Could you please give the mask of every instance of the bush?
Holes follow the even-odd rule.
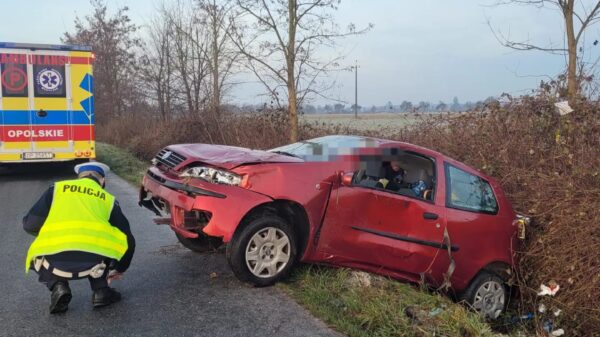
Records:
[[[160,119],[147,117],[131,116],[112,119],[97,127],[99,140],[108,143],[123,147],[142,159],[149,160],[163,147],[170,144],[183,143],[197,143],[218,144],[247,147],[257,149],[270,149],[288,143],[289,135],[287,130],[288,120],[285,112],[271,110],[263,112],[243,113],[221,112],[218,116],[208,112],[195,116],[187,116],[165,121]],[[307,139],[330,134],[355,134],[360,132],[347,127],[330,125],[314,122],[300,124],[299,139]],[[140,126],[142,118],[144,126]]]

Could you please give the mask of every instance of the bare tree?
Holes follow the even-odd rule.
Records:
[[[440,102],[436,105],[435,110],[440,112],[447,111],[448,109],[448,105],[442,101],[438,101]]]
[[[160,116],[164,120],[170,119],[173,111],[173,75],[174,71],[172,63],[170,60],[170,50],[172,35],[172,27],[169,21],[160,16],[153,19],[150,23],[148,29],[149,33],[148,40],[144,49],[144,54],[142,58],[142,74],[146,88],[149,92],[147,98],[152,101],[156,102]]]
[[[228,37],[227,31],[235,24],[233,6],[233,0],[197,0],[189,2],[179,1],[169,7],[163,5],[160,11],[163,21],[167,22],[170,30],[170,48],[173,52],[174,59],[173,64],[180,80],[181,93],[187,103],[187,110],[191,112],[197,112],[209,105],[213,111],[218,112],[224,94],[231,86],[230,78],[239,53]]]
[[[213,111],[218,113],[224,91],[229,84],[228,79],[232,74],[232,70],[239,55],[236,49],[231,45],[231,41],[228,37],[228,33],[232,30],[235,23],[235,13],[233,0],[196,0],[200,10],[199,17],[201,23],[205,25],[208,32],[208,48],[206,56],[209,60],[209,67],[211,74],[212,89],[211,92],[211,104]]]
[[[205,34],[202,27],[195,26],[195,19],[191,12],[187,11],[183,8],[178,8],[170,14],[176,28],[174,34],[174,38],[175,64],[178,70],[183,86],[189,114],[197,114],[200,110],[201,100],[200,96],[204,83],[205,77],[208,76],[208,65],[205,56],[205,50],[204,39],[199,38]]]
[[[371,26],[358,31],[353,24],[342,32],[336,24],[332,15],[342,0],[237,0],[237,4],[242,16],[241,20],[248,25],[234,26],[230,34],[233,41],[247,61],[248,67],[265,87],[279,107],[284,107],[281,91],[287,99],[287,107],[289,114],[290,141],[294,142],[298,140],[298,108],[309,94],[318,94],[323,91],[314,88],[327,72],[337,68],[340,57],[332,57],[322,60],[317,57],[317,51],[322,48],[335,46],[337,39],[366,32]]]
[[[578,53],[582,51],[581,44],[585,31],[600,19],[600,1],[554,0],[506,0],[496,3],[500,5],[505,4],[514,4],[536,6],[540,8],[549,7],[557,9],[561,12],[565,29],[566,47],[548,46],[541,46],[533,44],[528,41],[517,41],[511,40],[510,36],[505,36],[498,32],[492,30],[501,44],[507,47],[518,50],[537,50],[567,55],[568,59],[567,74],[567,97],[570,99],[576,99],[580,93],[580,84],[583,68]]]
[[[172,54],[171,61],[177,73],[178,82],[176,88],[179,89],[179,93],[184,99],[187,113],[193,115],[200,113],[203,109],[206,102],[208,89],[206,80],[209,75],[209,64],[206,56],[207,48],[205,36],[207,32],[204,26],[199,24],[192,6],[181,1],[177,1],[174,5],[168,8],[165,5],[161,10],[162,16],[167,20],[172,28],[171,43]]]
[[[75,21],[75,33],[66,32],[61,40],[65,43],[91,45],[96,55],[94,69],[96,110],[103,112],[100,116],[123,115],[139,98],[134,79],[137,67],[136,49],[142,46],[141,40],[136,35],[138,27],[132,23],[127,14],[128,7],[119,8],[113,16],[109,16],[107,5],[101,0],[92,0],[93,12],[83,20],[77,17]]]

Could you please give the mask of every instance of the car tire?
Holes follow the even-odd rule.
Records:
[[[293,229],[285,220],[278,216],[269,214],[251,220],[235,234],[232,240],[228,243],[226,254],[228,262],[235,276],[242,281],[258,286],[268,286],[288,277],[296,259],[297,249],[295,234]]]
[[[487,272],[479,273],[460,297],[460,299],[465,301],[479,314],[486,319],[495,320],[505,311],[508,300],[508,292],[504,281],[497,275]]]
[[[176,233],[176,237],[183,246],[195,252],[202,253],[217,250],[223,243],[221,239],[214,237],[208,236],[204,234],[200,233],[198,238],[187,238],[181,235]]]

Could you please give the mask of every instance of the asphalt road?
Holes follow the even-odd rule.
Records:
[[[50,315],[48,309],[50,292],[38,281],[35,272],[24,273],[25,252],[34,238],[22,230],[21,219],[46,188],[54,181],[73,177],[72,165],[44,165],[0,168],[0,336],[256,336],[339,336],[275,287],[255,288],[240,282],[233,276],[222,253],[203,254],[193,253],[179,244],[171,230],[166,226],[157,226],[152,223],[152,212],[137,206],[137,190],[114,174],[110,176],[106,187],[117,198],[130,222],[138,246],[130,268],[122,279],[111,284],[123,294],[123,300],[111,306],[93,310],[91,302],[91,292],[87,279],[71,282],[73,298],[66,313],[62,315]],[[211,273],[216,273],[217,277],[211,277]]]

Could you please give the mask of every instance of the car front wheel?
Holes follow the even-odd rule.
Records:
[[[266,215],[252,220],[236,234],[227,246],[227,258],[232,270],[238,279],[259,286],[266,286],[271,285],[288,276],[294,264],[296,256],[296,242],[294,232],[290,225],[283,219],[275,215]]]
[[[503,280],[496,275],[487,272],[483,272],[476,277],[462,296],[462,299],[468,302],[475,311],[485,318],[493,320],[498,318],[505,310],[508,297],[508,293]]]

